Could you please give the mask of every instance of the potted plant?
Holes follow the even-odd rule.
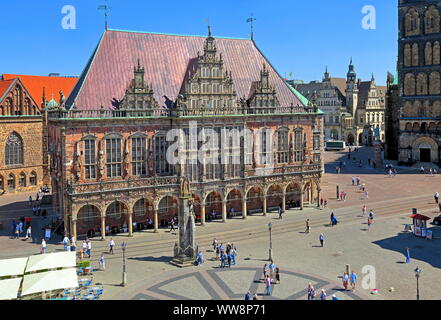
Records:
[[[78,263],[78,267],[83,269],[83,271],[86,275],[87,274],[91,273],[91,265],[90,260],[83,260]]]

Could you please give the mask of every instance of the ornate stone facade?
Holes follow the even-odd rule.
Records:
[[[245,219],[248,214],[262,213],[290,206],[302,209],[305,204],[318,205],[320,197],[323,164],[321,155],[323,130],[322,115],[311,103],[302,104],[298,98],[283,82],[267,62],[246,66],[252,55],[261,56],[252,43],[242,66],[237,60],[243,52],[234,46],[250,45],[238,40],[225,40],[224,46],[231,45],[232,57],[217,51],[216,40],[210,33],[203,44],[204,55],[190,56],[175,99],[163,93],[170,88],[158,86],[153,80],[149,89],[164,96],[163,102],[149,113],[141,113],[124,108],[81,110],[81,105],[66,112],[53,112],[49,114],[49,135],[52,142],[50,149],[52,181],[54,192],[54,209],[64,215],[66,232],[76,236],[99,234],[105,239],[106,234],[103,230],[114,231],[127,230],[131,236],[135,227],[150,226],[156,231],[178,213],[181,178],[186,177],[189,182],[189,190],[195,200],[194,211],[198,222],[202,225],[213,218],[224,221],[237,215]],[[123,97],[115,97],[120,101],[130,101],[133,91],[126,91]],[[247,67],[251,74],[238,74],[233,72],[243,66]],[[82,100],[87,102],[88,97],[69,97],[68,101]],[[225,68],[224,59],[228,61],[233,73]],[[142,60],[135,70],[144,70]],[[179,132],[168,140],[166,136],[172,132]],[[177,156],[177,162],[169,161],[172,156]],[[149,68],[145,67],[145,77],[149,76]],[[293,101],[286,105],[281,101]],[[190,37],[185,43],[195,40]],[[160,65],[154,72],[160,72]],[[220,89],[212,90],[218,84]],[[99,66],[99,58],[94,61]],[[241,95],[236,91],[239,86]],[[177,75],[168,75],[174,79]]]
[[[441,5],[439,1],[419,0],[399,0],[399,52],[398,59],[399,89],[398,106],[400,111],[399,118],[399,151],[398,160],[403,163],[425,162],[440,163],[441,130],[441,86],[440,77],[441,73],[440,48],[441,39],[440,20]]]

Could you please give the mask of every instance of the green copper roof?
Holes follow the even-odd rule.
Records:
[[[398,72],[396,72],[393,83],[391,84],[395,85],[398,85]]]
[[[47,104],[47,108],[56,108],[58,107],[58,103],[52,98]]]
[[[287,84],[290,89],[297,97],[302,103],[304,106],[308,106],[309,104],[309,100],[305,97],[302,94],[289,84],[287,82]]]

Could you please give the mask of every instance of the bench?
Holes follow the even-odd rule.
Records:
[[[278,212],[279,208],[278,206],[274,207],[271,207],[267,208],[267,212]]]
[[[220,213],[216,213],[216,214],[213,218],[213,215],[211,214],[206,215],[206,220],[208,221],[217,220],[221,220],[222,218],[222,214]]]

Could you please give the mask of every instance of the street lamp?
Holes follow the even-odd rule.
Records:
[[[268,225],[269,235],[269,261],[272,261],[272,232],[271,234],[272,228],[272,224],[271,221]]]
[[[419,280],[422,270],[417,267],[415,270],[414,270],[417,281],[417,300],[420,300],[419,291]]]
[[[125,250],[127,246],[127,245],[124,241],[121,245],[123,253],[123,266],[122,281],[121,286],[124,287],[127,285],[127,280],[126,267]]]

